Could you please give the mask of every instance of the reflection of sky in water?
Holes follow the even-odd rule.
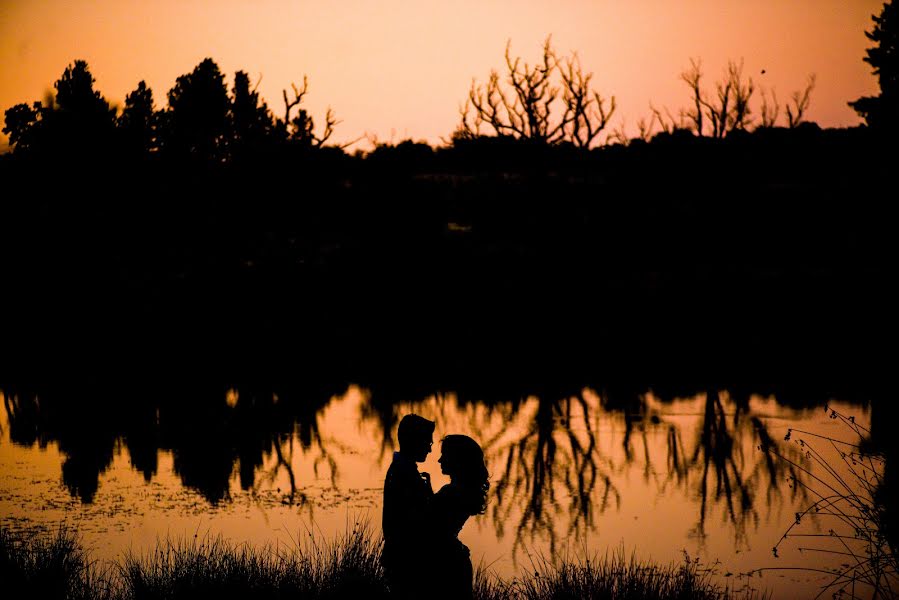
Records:
[[[240,464],[240,453],[235,454],[223,499],[214,503],[185,481],[198,477],[183,468],[185,450],[174,444],[158,452],[155,473],[133,468],[128,443],[119,438],[91,503],[83,503],[61,483],[61,466],[65,458],[54,441],[28,446],[10,444],[10,418],[4,410],[0,448],[0,512],[4,528],[52,527],[62,521],[75,525],[97,558],[113,558],[126,549],[145,550],[158,536],[220,533],[232,539],[259,544],[291,544],[312,532],[334,537],[355,520],[366,519],[379,532],[382,478],[391,459],[397,419],[411,411],[437,421],[437,439],[448,433],[467,433],[483,444],[491,476],[491,495],[487,513],[469,521],[460,535],[473,554],[505,578],[530,567],[533,556],[614,552],[619,549],[664,563],[681,561],[684,550],[708,563],[718,561],[722,580],[739,587],[738,574],[762,566],[789,566],[805,559],[785,546],[776,562],[770,551],[798,511],[808,502],[787,482],[791,473],[783,462],[770,463],[757,446],[767,437],[796,459],[798,446],[782,441],[789,427],[845,438],[850,433],[821,409],[785,409],[772,398],[733,399],[725,392],[663,402],[651,394],[614,399],[592,390],[554,401],[532,397],[510,402],[460,402],[453,393],[381,406],[368,390],[352,386],[306,420],[261,442],[261,464]],[[778,596],[814,595],[807,573],[773,572],[749,582],[755,586],[774,586]],[[238,414],[253,400],[232,389],[222,399],[223,415]],[[435,490],[448,481],[438,467],[439,443],[420,469],[431,473]],[[832,402],[832,406],[866,423],[871,419],[867,409]]]

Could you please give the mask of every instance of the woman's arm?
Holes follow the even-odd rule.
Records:
[[[431,526],[436,535],[444,537],[455,538],[469,516],[465,510],[458,491],[450,483],[442,487],[434,496],[430,506],[430,516]]]

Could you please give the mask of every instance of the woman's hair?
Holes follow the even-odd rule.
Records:
[[[463,493],[471,515],[485,513],[487,500],[487,492],[489,488],[489,475],[484,458],[483,451],[476,441],[467,436],[458,434],[444,436],[441,449],[449,468],[447,472],[453,483],[458,485]]]

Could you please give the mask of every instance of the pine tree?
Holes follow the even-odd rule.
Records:
[[[882,12],[871,17],[875,24],[873,30],[865,34],[875,45],[866,51],[867,56],[863,60],[873,66],[873,73],[877,76],[881,94],[877,96],[863,97],[848,103],[865,120],[868,126],[877,131],[894,134],[899,132],[899,7],[894,0],[884,4]]]

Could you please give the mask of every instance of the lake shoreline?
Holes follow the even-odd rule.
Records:
[[[365,523],[356,523],[353,529],[332,540],[300,541],[290,550],[234,544],[222,538],[165,539],[142,555],[126,554],[110,565],[93,561],[75,531],[62,527],[55,533],[25,536],[0,529],[0,574],[12,597],[121,599],[214,597],[219,598],[278,598],[293,595],[309,598],[391,598],[380,563],[381,541]],[[534,572],[506,582],[481,565],[477,567],[474,584],[474,600],[510,599],[535,600],[562,597],[693,599],[767,598],[744,580],[739,590],[712,583],[713,570],[686,555],[682,564],[664,565],[638,561],[621,550],[601,557],[584,557],[553,563],[546,557],[535,558]]]

